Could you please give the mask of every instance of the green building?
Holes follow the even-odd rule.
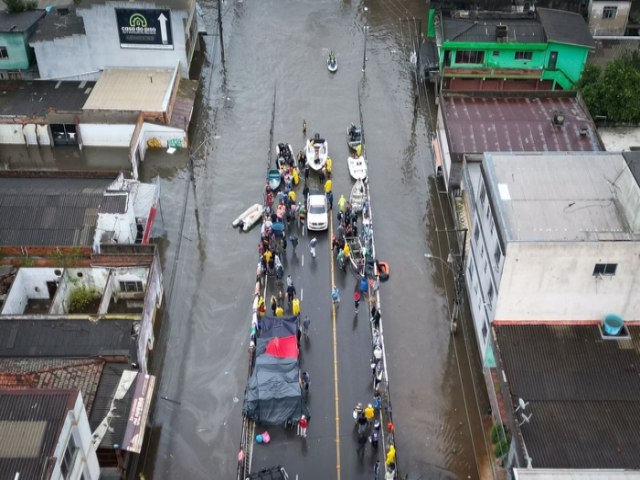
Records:
[[[456,11],[446,15],[441,12],[430,13],[428,35],[435,38],[438,52],[441,84],[443,88],[453,90],[530,90],[571,90],[580,79],[590,50],[595,49],[595,43],[583,18],[578,13],[541,8],[521,13]]]
[[[45,14],[45,10],[35,10],[18,13],[14,13],[0,12],[0,79],[16,79],[33,78],[33,66],[35,62],[35,57],[33,49],[28,44],[29,39],[34,32],[38,22]]]

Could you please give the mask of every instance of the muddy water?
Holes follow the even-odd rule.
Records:
[[[362,114],[368,155],[378,255],[391,263],[392,279],[383,286],[382,297],[394,419],[396,423],[399,468],[409,479],[446,477],[479,478],[478,459],[482,457],[477,428],[477,408],[465,404],[471,384],[458,370],[464,370],[464,343],[450,340],[444,285],[438,265],[424,258],[424,252],[435,251],[433,232],[439,220],[433,213],[434,193],[429,177],[432,171],[427,131],[434,105],[422,89],[417,101],[409,55],[426,13],[422,1],[339,2],[326,0],[231,0],[223,3],[223,17],[226,69],[221,67],[218,37],[207,36],[199,102],[195,112],[191,160],[179,152],[173,156],[152,154],[141,169],[144,178],[161,177],[162,213],[155,238],[161,249],[167,289],[165,307],[157,337],[154,369],[162,370],[148,451],[140,461],[147,478],[234,478],[241,426],[241,407],[248,369],[247,344],[256,261],[257,230],[241,235],[230,227],[231,220],[249,204],[260,201],[271,141],[269,129],[274,113],[275,141],[288,140],[298,150],[303,142],[302,119],[328,139],[335,165],[346,157],[345,129]],[[216,2],[203,1],[209,33],[216,33]],[[339,70],[335,75],[328,74],[324,61],[330,49],[338,56]],[[335,180],[334,189],[346,191],[349,179]],[[367,34],[366,73],[362,73],[365,30]]]

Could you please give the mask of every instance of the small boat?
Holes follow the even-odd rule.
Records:
[[[363,180],[360,179],[353,185],[350,197],[350,203],[352,207],[353,211],[358,213],[362,211],[364,205],[366,192],[365,191],[365,186]]]
[[[362,144],[362,131],[360,126],[357,126],[353,123],[351,123],[350,127],[347,132],[347,142],[350,149],[354,150]]]
[[[376,266],[378,271],[379,277],[381,282],[384,282],[388,280],[390,276],[390,268],[388,263],[384,261],[378,260],[376,262]]]
[[[328,70],[332,73],[336,72],[338,68],[338,65],[336,57],[333,53],[332,51],[331,51],[327,59],[327,66]]]
[[[295,164],[295,158],[291,144],[287,143],[279,143],[276,147],[276,164],[278,168],[280,168],[285,165],[292,166]]]
[[[264,209],[263,205],[257,203],[251,206],[236,218],[232,223],[232,227],[238,227],[242,228],[245,232],[249,230],[262,216]]]
[[[268,184],[272,191],[274,191],[278,189],[281,183],[282,178],[281,177],[280,171],[277,169],[271,169],[268,173]]]
[[[348,156],[348,166],[349,172],[352,178],[356,180],[364,180],[367,176],[367,165],[364,156]]]
[[[308,139],[305,147],[305,151],[307,162],[311,169],[318,171],[322,170],[326,163],[328,155],[328,144],[326,140],[320,137],[320,136],[317,132],[313,139]]]

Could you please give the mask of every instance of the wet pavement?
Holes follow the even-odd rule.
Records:
[[[480,478],[478,462],[484,460],[479,421],[460,334],[451,340],[441,265],[424,257],[425,251],[446,257],[438,248],[434,230],[440,216],[434,213],[435,189],[429,179],[432,170],[427,131],[431,116],[426,91],[416,103],[409,44],[420,28],[415,18],[426,18],[422,1],[358,2],[271,0],[256,2],[235,0],[223,3],[226,73],[221,69],[217,36],[205,37],[207,60],[203,63],[201,105],[195,110],[191,162],[182,151],[172,156],[152,151],[140,170],[144,179],[161,177],[161,211],[155,240],[161,248],[166,290],[164,314],[159,317],[154,366],[160,377],[152,426],[140,467],[147,478],[235,478],[240,444],[242,401],[247,380],[249,335],[257,260],[258,228],[243,235],[230,227],[231,221],[249,205],[261,201],[272,142],[289,141],[296,151],[303,146],[302,118],[309,124],[308,134],[318,131],[328,140],[334,167],[334,196],[348,195],[351,185],[346,164],[346,128],[362,116],[368,156],[376,245],[379,257],[391,263],[391,279],[381,289],[386,348],[400,473],[408,478]],[[288,266],[299,290],[304,289],[303,312],[312,318],[310,341],[302,349],[302,366],[312,374],[309,433],[306,444],[290,432],[269,428],[274,440],[270,446],[256,446],[253,459],[255,468],[277,461],[301,479],[337,478],[339,465],[342,479],[371,478],[372,447],[368,446],[363,459],[357,457],[351,412],[357,401],[367,402],[371,395],[370,336],[364,308],[356,318],[349,298],[356,280],[338,271],[333,273],[344,298],[335,322],[337,377],[333,376],[333,322],[330,309],[331,267],[327,233],[319,234],[318,259],[311,263],[302,240],[298,259],[289,251]],[[210,32],[215,30],[217,11],[214,3],[202,2]],[[340,69],[334,76],[326,70],[325,59],[330,49],[336,53]],[[362,75],[364,25],[368,24],[366,75]],[[337,403],[334,389],[336,378],[339,390]]]

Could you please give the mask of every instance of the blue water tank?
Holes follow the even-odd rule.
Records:
[[[615,336],[619,335],[624,325],[624,319],[618,315],[613,314],[609,314],[604,317],[603,324],[603,328],[605,335],[611,336]]]

